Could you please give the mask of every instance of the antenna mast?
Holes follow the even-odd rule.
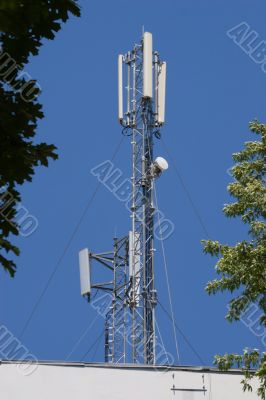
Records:
[[[153,52],[152,34],[144,31],[141,43],[134,46],[133,50],[118,56],[118,107],[119,121],[123,128],[123,134],[131,138],[132,150],[132,194],[130,200],[132,226],[128,236],[121,239],[114,238],[114,249],[112,253],[106,253],[95,255],[88,252],[88,257],[84,256],[85,249],[80,252],[80,260],[95,259],[108,266],[113,271],[113,280],[107,284],[98,284],[83,288],[83,295],[89,295],[92,287],[112,292],[112,302],[106,315],[105,362],[120,363],[130,362],[144,364],[156,364],[155,308],[157,303],[157,293],[155,288],[154,269],[154,208],[153,193],[154,181],[168,166],[167,162],[161,157],[153,158],[153,145],[154,137],[160,138],[159,130],[165,119],[165,97],[166,63],[160,61],[158,52]],[[81,283],[90,281],[90,265],[80,261]],[[124,100],[123,70],[126,70],[127,81],[125,102]],[[124,102],[127,108],[124,114]]]

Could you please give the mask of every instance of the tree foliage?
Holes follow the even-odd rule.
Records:
[[[0,133],[1,137],[0,146],[0,191],[0,263],[13,277],[17,267],[14,261],[8,258],[7,252],[19,253],[19,249],[10,242],[10,235],[19,235],[19,228],[17,220],[17,204],[22,200],[18,187],[27,181],[31,181],[36,167],[40,165],[48,166],[49,159],[57,159],[56,146],[42,142],[37,143],[35,139],[38,121],[44,117],[42,106],[38,101],[38,95],[40,91],[40,87],[37,82],[28,75],[25,68],[31,56],[37,56],[44,39],[54,39],[56,34],[61,28],[62,23],[67,21],[71,14],[79,16],[80,10],[75,0],[0,0],[0,43],[1,47],[0,60]]]
[[[265,185],[266,169],[266,125],[254,121],[249,124],[251,132],[258,136],[258,140],[246,142],[243,150],[233,155],[234,165],[230,171],[235,180],[228,187],[228,191],[235,200],[232,204],[225,204],[223,211],[226,217],[232,218],[239,217],[248,228],[248,240],[244,240],[233,246],[209,240],[203,241],[204,251],[209,254],[218,258],[215,269],[219,277],[208,283],[206,289],[209,294],[214,294],[218,292],[229,291],[234,295],[229,304],[229,310],[226,317],[230,322],[238,320],[251,304],[255,302],[261,311],[260,325],[266,326],[266,189]],[[260,387],[258,393],[265,400],[266,382],[266,353],[260,355],[257,350],[251,351],[245,350],[244,355],[228,355],[216,357],[216,364],[223,369],[227,369],[235,365],[241,366],[245,372],[244,389],[252,390],[248,382],[254,375],[248,370],[252,367],[257,369],[255,374],[260,380]]]
[[[221,370],[227,371],[233,367],[241,368],[244,374],[244,378],[241,382],[243,386],[243,391],[252,391],[252,385],[249,383],[256,377],[259,381],[259,386],[257,392],[258,396],[263,400],[265,400],[266,396],[266,353],[260,354],[258,350],[256,349],[253,350],[245,349],[243,355],[231,354],[226,354],[223,356],[219,355],[215,357],[215,365]],[[256,369],[256,372],[253,370]]]

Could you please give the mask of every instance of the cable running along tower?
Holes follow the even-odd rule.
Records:
[[[135,45],[133,50],[118,56],[118,107],[119,121],[123,128],[123,134],[131,138],[132,152],[132,192],[129,200],[130,204],[132,224],[129,234],[122,238],[114,238],[113,251],[95,254],[86,249],[81,250],[79,254],[80,263],[81,293],[90,300],[92,291],[96,290],[105,292],[105,296],[101,296],[98,301],[107,304],[105,315],[105,361],[112,363],[123,363],[156,364],[155,308],[157,303],[157,295],[155,287],[154,264],[154,217],[155,209],[153,196],[154,182],[168,166],[166,160],[161,157],[153,158],[153,151],[154,138],[160,139],[160,127],[165,123],[165,103],[166,63],[161,61],[157,51],[153,51],[152,34],[144,31],[141,43]],[[94,262],[99,263],[110,272],[110,280],[106,282],[93,283],[93,272],[91,267]],[[126,84],[124,89],[124,80]]]

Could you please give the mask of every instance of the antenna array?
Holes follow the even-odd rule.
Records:
[[[105,361],[113,363],[124,363],[128,362],[146,364],[156,364],[155,308],[157,303],[157,293],[155,288],[154,265],[154,208],[153,191],[154,181],[168,166],[167,162],[161,157],[157,157],[154,161],[153,152],[153,145],[154,137],[160,138],[160,127],[165,123],[165,101],[166,63],[161,61],[158,52],[153,51],[152,34],[144,31],[141,43],[134,46],[133,50],[118,56],[118,119],[123,128],[123,134],[131,137],[132,153],[132,177],[131,212],[132,226],[128,235],[120,239],[115,237],[113,251],[106,253],[94,254],[85,249],[80,252],[80,266],[82,295],[90,298],[92,288],[111,293],[111,301],[106,313],[105,328]],[[109,270],[112,275],[111,281],[91,285],[91,270],[90,266],[92,261],[96,261]],[[124,90],[124,75],[127,82]]]

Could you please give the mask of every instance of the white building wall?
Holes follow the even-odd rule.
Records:
[[[235,400],[254,400],[258,398],[254,392],[243,393],[240,382],[243,376],[238,373],[227,373],[211,372],[203,370],[186,370],[179,368],[168,370],[158,370],[151,368],[111,367],[79,364],[75,365],[38,364],[31,369],[25,369],[25,365],[8,362],[0,364],[0,399],[7,400],[114,400]]]

